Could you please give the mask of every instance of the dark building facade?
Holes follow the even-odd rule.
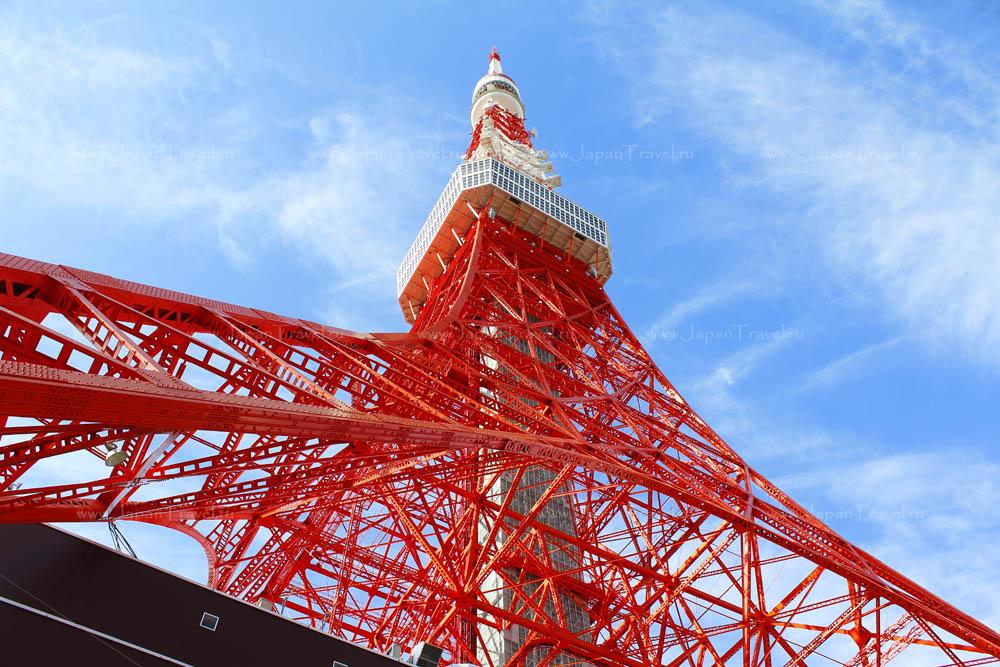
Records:
[[[350,667],[399,667],[399,662],[212,590],[95,543],[43,524],[0,524],[0,633],[4,638],[0,661],[4,666],[97,665],[104,667],[269,665],[333,667],[335,662]]]

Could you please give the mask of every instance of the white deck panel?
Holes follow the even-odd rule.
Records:
[[[599,217],[506,164],[491,158],[461,164],[452,175],[396,272],[397,292],[404,316],[410,323],[414,320],[411,308],[417,313],[427,297],[425,283],[439,276],[459,246],[456,235],[461,239],[473,222],[474,217],[467,204],[471,204],[478,210],[489,201],[500,217],[510,221],[517,212],[518,226],[536,234],[593,266],[601,283],[610,277],[612,269],[607,223]]]

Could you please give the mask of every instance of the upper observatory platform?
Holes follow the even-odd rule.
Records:
[[[503,73],[501,61],[499,54],[494,47],[490,55],[488,71],[476,84],[473,92],[470,118],[471,126],[475,128],[488,106],[499,105],[522,120],[524,119],[524,107],[518,87],[511,77]]]
[[[517,83],[502,71],[500,56],[494,48],[489,57],[488,71],[473,88],[470,116],[472,139],[463,162],[456,168],[397,271],[397,292],[404,317],[411,323],[415,321],[435,281],[444,271],[484,206],[488,203],[494,215],[510,221],[590,265],[594,276],[602,285],[611,276],[612,268],[607,222],[555,192],[562,180],[554,174],[545,152],[534,148],[531,134],[524,128],[525,109]]]

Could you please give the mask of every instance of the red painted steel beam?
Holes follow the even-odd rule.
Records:
[[[652,361],[583,262],[503,220],[482,216],[431,291],[411,333],[362,334],[56,265],[0,254],[0,521],[75,521],[129,517],[174,527],[196,538],[208,557],[212,585],[252,600],[262,595],[284,604],[306,621],[383,650],[393,641],[428,639],[444,644],[453,660],[487,660],[476,647],[498,633],[523,633],[515,658],[555,663],[557,650],[595,664],[644,665],[805,661],[837,649],[836,638],[850,638],[858,647],[844,662],[883,664],[904,650],[973,665],[983,654],[1000,656],[1000,636],[841,538],[754,470],[697,415]],[[97,457],[78,480],[54,484],[43,476],[47,461],[88,452],[101,455],[108,444],[123,448],[129,460],[108,472]],[[558,505],[570,524],[554,522],[551,512]]]

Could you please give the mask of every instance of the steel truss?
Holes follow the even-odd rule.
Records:
[[[484,213],[466,235],[409,333],[359,333],[36,261],[0,254],[0,522],[134,520],[174,528],[195,538],[207,554],[209,585],[250,601],[266,599],[287,615],[375,649],[427,640],[445,647],[449,661],[492,661],[482,649],[491,636],[520,631],[522,640],[507,663],[623,665],[884,665],[905,652],[906,664],[975,665],[999,661],[1000,636],[844,540],[752,469],[699,417],[657,368],[589,271],[567,248],[560,249]],[[568,509],[572,527],[545,518],[554,502]],[[104,467],[109,445],[127,454],[124,464]],[[73,480],[54,476],[53,462],[72,461]]]

